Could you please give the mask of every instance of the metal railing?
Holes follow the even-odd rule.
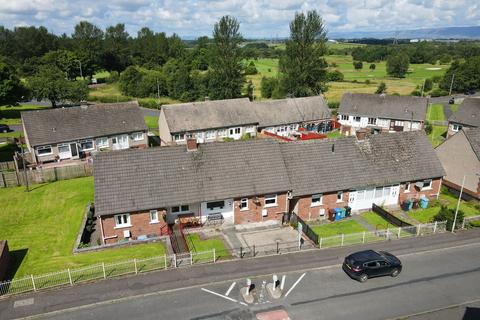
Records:
[[[206,264],[224,260],[248,258],[255,258],[261,256],[275,255],[311,249],[321,249],[392,240],[438,233],[446,231],[446,221],[406,227],[392,228],[381,230],[350,234],[346,234],[318,239],[318,246],[308,241],[301,243],[297,241],[291,242],[277,242],[268,245],[245,247],[221,250],[213,249],[207,251],[158,256],[141,259],[133,259],[111,263],[101,263],[77,269],[69,269],[41,275],[32,275],[22,278],[4,282],[0,282],[0,295],[11,295],[29,292],[34,292],[54,287],[71,286],[81,283],[110,278],[131,274],[138,274],[156,270],[165,270],[191,266],[197,264]]]

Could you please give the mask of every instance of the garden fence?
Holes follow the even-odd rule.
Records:
[[[480,221],[480,215],[475,215],[477,216],[464,217],[463,222],[462,220],[461,228],[464,229],[465,229],[466,225],[467,225],[471,222],[476,221]]]
[[[310,241],[302,242],[277,242],[269,245],[255,246],[221,250],[212,249],[207,251],[158,256],[141,259],[133,259],[112,263],[101,263],[77,269],[67,269],[62,271],[40,275],[32,275],[22,278],[4,282],[0,282],[0,295],[11,295],[29,292],[34,292],[54,287],[68,286],[96,280],[107,279],[129,274],[133,275],[156,270],[181,268],[199,264],[213,263],[224,260],[248,258],[289,253],[305,250],[321,249],[392,240],[444,232],[446,231],[446,221],[407,227],[392,228],[381,230],[319,238],[317,246]]]

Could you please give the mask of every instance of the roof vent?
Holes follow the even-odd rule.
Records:
[[[52,132],[56,132],[56,128],[54,126],[52,129]]]

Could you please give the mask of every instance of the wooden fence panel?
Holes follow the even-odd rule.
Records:
[[[15,170],[15,165],[14,161],[7,161],[5,162],[0,162],[0,171],[6,171]]]

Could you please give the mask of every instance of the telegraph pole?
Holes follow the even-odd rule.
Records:
[[[29,190],[29,186],[28,175],[26,169],[25,156],[25,152],[22,141],[21,140],[21,136],[19,141],[21,146],[22,157],[22,161],[23,171],[26,188],[25,192],[26,191],[27,192],[31,191]]]
[[[450,85],[449,96],[451,96],[453,84],[454,80],[455,74],[452,74],[451,84]]]

